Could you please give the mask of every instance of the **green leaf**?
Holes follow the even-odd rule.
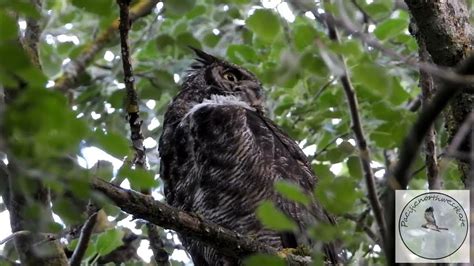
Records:
[[[16,20],[11,16],[7,13],[0,11],[0,41],[15,39],[17,36],[18,31],[17,26]]]
[[[2,42],[0,45],[0,57],[3,60],[0,60],[0,66],[11,71],[15,71],[26,68],[30,66],[30,61],[24,50],[21,47],[21,45],[13,45],[10,43],[6,43]]]
[[[283,213],[277,208],[273,202],[269,201],[263,201],[257,209],[257,216],[264,226],[270,229],[278,231],[292,231],[296,229],[296,225],[294,221],[291,220],[288,216]]]
[[[256,35],[262,39],[267,42],[272,42],[277,36],[280,33],[281,29],[280,21],[279,17],[275,13],[270,10],[266,9],[258,9],[246,20],[246,24],[250,30],[252,30]]]
[[[187,12],[193,9],[195,5],[196,1],[194,0],[166,0],[164,6],[166,12],[176,16],[182,15]]]
[[[102,256],[107,254],[114,250],[123,244],[122,237],[123,239],[124,233],[122,230],[113,228],[106,231],[102,233],[97,237],[96,246],[96,252],[100,255]]]
[[[232,61],[236,63],[237,64],[242,64],[248,62],[252,63],[256,63],[259,61],[256,53],[254,49],[251,47],[247,45],[239,45],[231,44],[227,49],[227,55],[230,59]]]
[[[115,1],[111,0],[102,0],[98,1],[94,0],[72,0],[72,4],[78,8],[82,8],[88,12],[103,16],[108,15],[114,10],[119,7],[115,7]]]
[[[310,200],[309,198],[300,186],[294,183],[288,181],[282,180],[275,182],[275,187],[276,191],[280,193],[283,197],[292,201],[304,204],[306,205],[309,204]]]
[[[249,257],[244,260],[244,265],[247,266],[261,266],[265,265],[278,266],[284,266],[286,265],[285,261],[281,258],[275,255],[259,254],[255,255],[253,255]]]
[[[190,20],[200,16],[203,16],[206,12],[207,9],[206,6],[202,5],[198,5],[194,7],[186,16],[187,19]]]
[[[5,114],[5,123],[10,126],[5,128],[6,132],[10,136],[9,141],[11,146],[15,151],[16,156],[29,159],[30,160],[35,158],[38,161],[57,156],[63,156],[68,153],[76,151],[79,146],[79,142],[85,137],[88,130],[83,120],[78,120],[68,105],[65,97],[60,92],[41,89],[33,89],[29,88],[8,108]]]
[[[41,70],[36,67],[32,66],[26,68],[24,68],[17,71],[16,74],[22,78],[28,85],[29,87],[36,88],[44,88],[47,82],[47,78]]]
[[[174,81],[172,74],[167,71],[161,70],[156,70],[153,74],[153,82],[146,86],[141,87],[139,94],[141,99],[149,99],[160,100],[162,93],[167,92],[172,92],[176,91],[177,85]]]
[[[342,161],[352,154],[354,150],[354,146],[350,143],[346,141],[342,141],[336,148],[333,148],[329,149],[317,159],[330,161],[332,163],[337,163]]]
[[[382,96],[386,96],[386,92],[391,90],[391,85],[392,79],[387,74],[384,70],[384,68],[378,65],[370,63],[363,63],[359,64],[352,69],[353,79],[357,82],[362,84],[368,88],[374,94]]]
[[[307,70],[313,74],[320,76],[326,76],[328,73],[328,68],[327,68],[325,63],[318,54],[315,53],[311,51],[309,51],[302,54],[300,60],[300,64],[303,68]]]
[[[392,9],[393,3],[391,0],[385,1],[375,1],[366,7],[365,8],[366,12],[373,18],[377,20],[386,18],[386,17],[392,13]]]
[[[358,180],[362,179],[363,176],[362,169],[359,157],[354,156],[350,156],[347,161],[347,165],[349,172],[350,176]]]
[[[328,242],[335,241],[333,240],[337,238],[339,232],[337,227],[331,224],[323,223],[319,223],[314,226],[314,228],[311,228],[310,232],[313,238],[318,240],[319,241]]]
[[[308,46],[313,45],[316,37],[317,36],[317,32],[315,28],[309,25],[298,25],[294,30],[294,39],[296,48],[300,51],[301,51]]]
[[[120,89],[113,92],[110,96],[108,100],[112,107],[117,109],[119,108],[123,108],[123,100],[125,96],[125,91],[124,89]]]
[[[169,46],[173,46],[175,44],[175,40],[169,35],[168,34],[164,34],[159,36],[156,38],[156,44],[158,49],[164,49]]]
[[[203,43],[207,46],[213,48],[211,47],[215,47],[218,44],[221,39],[221,36],[217,35],[213,34],[215,33],[209,32],[211,33],[206,34],[203,39]]]
[[[315,171],[316,176],[322,179],[330,179],[335,178],[335,174],[330,171],[330,165],[322,164],[316,164],[312,165],[312,166],[314,173]]]
[[[378,25],[377,26],[374,32],[375,36],[379,39],[381,40],[385,40],[393,37],[401,33],[406,29],[408,28],[408,22],[404,19],[389,19],[384,21]]]
[[[200,41],[194,37],[192,33],[186,32],[184,33],[182,33],[177,36],[177,43],[182,47],[187,50],[189,50],[189,46],[200,49],[202,48]]]
[[[9,9],[27,17],[35,19],[39,19],[40,15],[38,11],[35,7],[29,0],[17,0],[13,1],[5,0],[0,0],[0,9],[4,9],[8,10]]]
[[[81,213],[77,211],[78,206],[75,206],[72,201],[67,198],[63,197],[64,198],[59,198],[53,202],[53,211],[60,216],[62,220],[68,224],[73,224],[77,223],[77,221],[81,219]]]
[[[356,189],[357,185],[354,179],[349,178],[345,177],[337,177],[335,178],[321,178],[315,190],[315,195],[326,208],[331,212],[337,214],[342,214],[350,212],[354,206],[357,200],[364,195]]]
[[[111,132],[105,133],[98,129],[94,135],[95,139],[97,142],[99,147],[108,153],[116,157],[121,158],[125,157],[130,151],[130,146],[129,141],[122,136],[122,135]]]
[[[157,183],[154,178],[154,174],[152,171],[139,168],[137,169],[132,169],[126,166],[124,166],[119,170],[118,175],[118,177],[123,178],[127,178],[131,184],[132,188],[139,190],[152,188],[156,186],[158,184]]]

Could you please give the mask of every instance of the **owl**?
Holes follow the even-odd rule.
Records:
[[[287,200],[275,191],[274,186],[275,182],[281,180],[296,183],[308,193],[312,192],[317,181],[304,154],[297,144],[265,115],[264,98],[262,85],[253,73],[243,68],[194,48],[197,58],[183,82],[181,90],[173,100],[164,116],[163,131],[159,141],[159,151],[161,159],[160,175],[164,182],[164,191],[167,203],[181,210],[194,213],[210,221],[278,249],[295,248],[300,245],[310,245],[320,247],[328,262],[335,263],[339,260],[334,244],[311,243],[304,230],[315,222],[334,223],[334,219],[326,212],[318,202],[313,202],[309,207]],[[284,213],[295,220],[299,228],[299,232],[278,232],[267,229],[260,222],[255,212],[262,200],[271,200]],[[196,265],[239,265],[243,258],[229,257],[206,245],[181,234],[180,238]]]

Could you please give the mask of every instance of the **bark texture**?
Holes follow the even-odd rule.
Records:
[[[170,229],[187,236],[207,244],[218,250],[223,254],[230,257],[244,257],[254,253],[259,253],[279,255],[279,251],[272,247],[263,244],[250,237],[242,235],[218,225],[207,221],[197,215],[179,210],[161,202],[155,200],[150,196],[130,190],[124,189],[100,179],[93,179],[91,185],[92,189],[102,193],[106,196],[125,212],[132,214],[135,219],[142,219],[166,229]],[[285,254],[285,259],[288,265],[310,265],[311,261],[309,257],[305,257],[289,254]]]
[[[424,43],[434,63],[443,66],[454,67],[471,53],[472,49],[472,31],[469,21],[469,10],[464,0],[433,0],[429,1],[411,0],[405,0],[411,14],[416,24],[419,45],[421,39]],[[453,99],[444,113],[445,119],[445,126],[448,133],[449,141],[451,141],[457,131],[474,107],[474,94],[463,91]],[[459,161],[459,167],[463,175],[463,180],[466,186],[468,186],[469,165],[467,162]],[[461,145],[460,150],[465,152],[471,150],[471,145],[467,139]]]

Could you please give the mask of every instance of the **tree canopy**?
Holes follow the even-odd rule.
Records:
[[[346,251],[349,263],[365,262],[378,265],[394,259],[388,252],[393,229],[390,196],[394,189],[461,189],[469,186],[469,153],[471,145],[460,132],[463,125],[474,122],[472,111],[474,99],[470,91],[456,95],[448,107],[433,106],[444,115],[433,118],[423,134],[422,148],[418,153],[418,144],[412,146],[413,157],[403,169],[393,170],[405,157],[404,149],[419,115],[442,88],[469,70],[450,70],[466,58],[471,47],[468,7],[471,2],[456,1],[453,18],[465,23],[438,22],[447,12],[439,2],[417,4],[413,1],[367,0],[335,1],[281,0],[135,0],[130,3],[131,26],[128,39],[147,164],[143,167],[137,166],[135,144],[131,143],[126,104],[127,97],[120,41],[118,0],[0,0],[0,115],[0,219],[1,229],[0,263],[34,265],[47,257],[29,253],[37,249],[56,256],[51,265],[65,265],[87,229],[75,230],[92,219],[89,237],[78,263],[103,263],[118,261],[131,265],[142,265],[151,261],[160,264],[158,257],[175,265],[190,263],[174,231],[190,232],[179,215],[163,206],[147,203],[145,194],[151,194],[155,200],[163,201],[163,183],[160,179],[157,140],[161,133],[164,113],[195,57],[190,47],[195,47],[249,69],[261,80],[266,91],[267,115],[295,139],[308,157],[319,181],[313,194],[338,220],[337,226],[317,225],[308,229],[308,234],[321,241],[339,240]],[[276,230],[291,230],[295,224],[269,202],[264,202],[257,212],[264,225]],[[244,241],[244,250],[267,254],[250,256],[247,265],[285,265],[281,254]],[[310,199],[293,183],[277,183],[274,188],[285,197],[305,205]],[[120,201],[128,194],[108,182],[145,193],[130,196],[128,203]],[[146,220],[155,224],[157,239],[150,236],[151,227],[146,226]],[[211,241],[206,232],[191,232],[204,241]],[[150,206],[161,213],[152,215],[138,206]],[[206,228],[206,222],[189,217],[188,221]],[[311,254],[313,262],[322,262],[321,254]],[[154,259],[146,248],[149,242],[154,248]],[[166,219],[175,215],[179,221],[174,225]],[[396,174],[404,170],[406,185]],[[240,252],[229,244],[227,252]],[[14,233],[6,231],[8,220]],[[228,231],[229,243],[236,237]],[[442,43],[449,51],[437,49]]]

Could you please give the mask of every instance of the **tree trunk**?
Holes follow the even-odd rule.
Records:
[[[405,0],[413,19],[416,24],[416,35],[419,43],[423,40],[429,53],[434,63],[443,66],[452,67],[456,65],[470,53],[472,49],[472,31],[469,22],[469,11],[464,0],[433,0],[429,1],[409,0]],[[445,125],[448,135],[448,141],[450,142],[462,124],[474,108],[474,94],[463,91],[454,98],[444,113],[445,119]],[[469,162],[459,160],[458,164],[462,174],[462,179],[467,188],[469,185],[469,178],[470,167]],[[467,137],[458,149],[464,153],[470,151],[472,146]]]

